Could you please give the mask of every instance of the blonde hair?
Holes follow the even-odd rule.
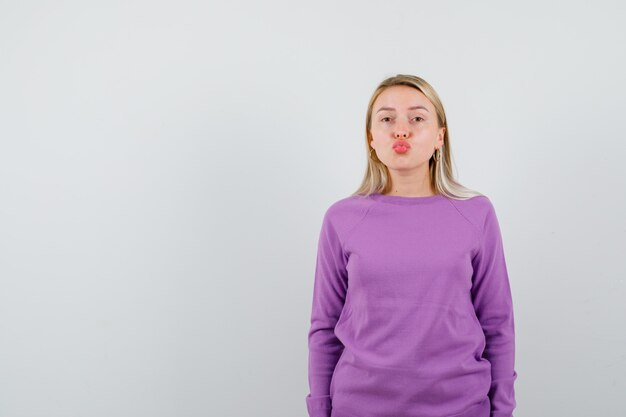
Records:
[[[369,102],[366,115],[366,133],[367,165],[366,171],[360,187],[352,195],[368,195],[374,193],[384,194],[390,191],[391,183],[388,168],[379,159],[372,156],[373,150],[369,144],[372,139],[371,130],[371,119],[374,103],[380,94],[388,87],[400,85],[410,86],[420,91],[428,98],[435,108],[439,127],[445,127],[444,136],[444,143],[439,152],[440,157],[437,161],[434,156],[429,159],[429,168],[431,184],[436,193],[457,199],[466,199],[474,196],[483,195],[477,191],[467,188],[459,183],[455,178],[452,167],[452,156],[450,146],[449,133],[445,111],[437,93],[431,85],[423,79],[413,75],[399,74],[383,80],[375,90]]]

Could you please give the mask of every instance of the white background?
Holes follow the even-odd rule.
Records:
[[[626,367],[626,281],[625,54],[624,4],[618,1],[486,2],[300,2],[108,1],[0,1],[0,417],[139,416],[306,416],[307,344],[316,245],[323,212],[331,203],[352,193],[362,179],[366,158],[364,130],[366,105],[376,85],[388,76],[404,73],[422,76],[436,88],[446,108],[452,149],[460,182],[489,196],[497,211],[503,235],[516,316],[516,416],[623,416]]]

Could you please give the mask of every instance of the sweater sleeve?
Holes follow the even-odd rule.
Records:
[[[330,384],[333,372],[344,347],[333,332],[344,305],[348,285],[347,281],[346,260],[338,234],[331,221],[328,210],[323,219],[321,230],[319,237],[314,279],[310,329],[308,333],[308,345],[309,351],[308,374],[310,392],[306,397],[307,410],[310,417],[329,417],[332,409],[330,394]]]
[[[515,370],[515,352],[514,315],[511,291],[508,276],[501,232],[495,210],[492,204],[488,199],[487,211],[482,228],[480,247],[472,259],[473,271],[471,295],[476,314],[485,335],[486,344],[483,356],[491,363],[491,372],[492,380],[489,395],[491,403],[491,410],[490,417],[513,417],[513,411],[516,406],[514,387],[514,382],[518,376]]]

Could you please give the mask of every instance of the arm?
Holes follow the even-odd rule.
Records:
[[[347,282],[346,259],[338,236],[327,211],[324,217],[318,243],[318,250],[315,271],[311,319],[311,326],[308,334],[309,362],[308,369],[310,392],[306,397],[307,409],[310,417],[329,417],[332,407],[330,395],[330,381],[336,365],[344,347],[334,334],[334,329],[344,305],[347,288]]]
[[[511,292],[508,276],[501,233],[497,217],[493,205],[488,200],[488,209],[482,225],[480,246],[472,261],[474,272],[471,292],[473,305],[486,338],[486,347],[483,355],[491,364],[492,381],[489,395],[491,402],[491,412],[490,417],[513,417],[513,411],[516,406],[514,384],[517,374],[514,368],[515,358],[514,313]]]

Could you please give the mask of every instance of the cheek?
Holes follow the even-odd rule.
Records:
[[[380,129],[376,128],[372,128],[370,131],[371,136],[374,143],[379,143],[384,141],[384,140],[388,135],[388,133],[383,131]]]
[[[379,126],[373,126],[370,130],[370,132],[374,135],[379,134],[385,130]]]

